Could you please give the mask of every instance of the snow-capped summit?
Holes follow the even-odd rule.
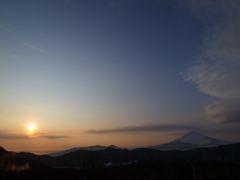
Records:
[[[148,147],[149,148],[163,150],[188,150],[200,147],[212,147],[226,144],[230,144],[234,142],[232,142],[224,141],[212,138],[205,135],[201,133],[194,131],[189,131],[189,132],[180,138],[174,141],[165,144]]]
[[[180,138],[179,141],[185,143],[190,143],[195,144],[202,145],[206,144],[211,143],[211,140],[208,139],[208,137],[198,132],[194,131],[189,131],[189,132]]]

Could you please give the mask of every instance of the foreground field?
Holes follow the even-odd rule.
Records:
[[[174,180],[194,180],[194,172],[195,170],[196,180],[240,180],[240,165],[233,164],[217,163],[211,163],[195,162],[191,163],[181,162],[138,162],[133,164],[101,168],[72,169],[56,169],[52,168],[32,171],[8,172],[0,171],[0,179],[7,180],[23,179],[28,180],[69,180],[135,180],[157,180],[161,179]]]

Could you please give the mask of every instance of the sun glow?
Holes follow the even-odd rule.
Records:
[[[33,124],[32,124],[28,125],[28,127],[29,131],[33,131],[35,129],[35,125]]]
[[[33,124],[30,124],[27,126],[28,130],[28,134],[29,136],[33,135],[34,131],[36,128],[37,127]]]

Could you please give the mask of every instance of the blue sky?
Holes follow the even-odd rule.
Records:
[[[217,0],[205,1],[195,0],[173,1],[169,2],[152,0],[131,1],[110,0],[100,1],[94,0],[42,1],[38,0],[8,1],[3,0],[0,4],[0,31],[1,35],[0,50],[0,82],[1,86],[0,95],[0,120],[2,125],[0,129],[0,135],[2,146],[10,149],[35,151],[47,146],[44,150],[60,149],[98,144],[105,145],[113,144],[125,147],[135,147],[159,144],[171,141],[190,130],[196,130],[217,138],[234,141],[238,141],[240,136],[236,133],[239,127],[240,115],[240,106],[239,60],[240,40],[239,33],[240,3],[236,0],[229,1]],[[33,122],[36,126],[35,132],[29,137],[26,126]]]

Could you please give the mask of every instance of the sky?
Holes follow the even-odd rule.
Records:
[[[28,151],[36,153],[42,153],[78,147],[92,146],[98,144],[108,146],[112,144],[121,147],[135,148],[162,144],[175,140],[189,131],[194,130],[219,139],[236,142],[240,141],[240,13],[240,2],[236,0],[174,0],[168,1],[156,0],[16,0],[1,0],[0,5],[0,99],[0,146],[11,151]],[[34,124],[36,129],[29,129],[29,124]]]

